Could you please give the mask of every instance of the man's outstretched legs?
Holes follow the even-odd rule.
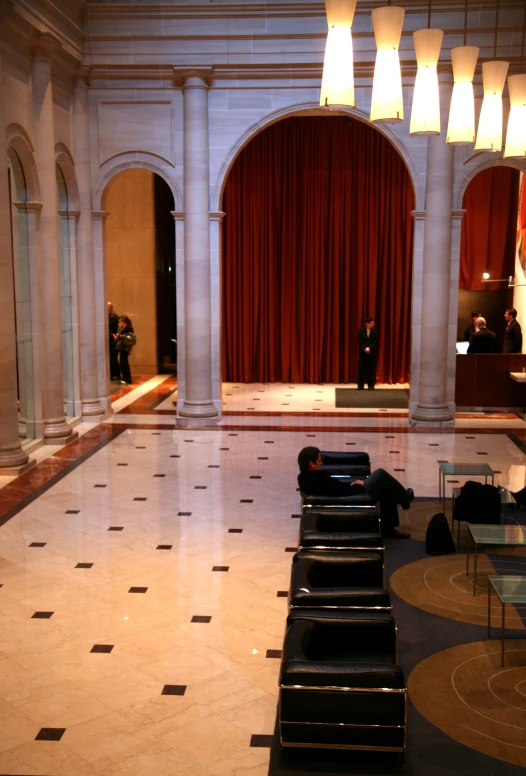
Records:
[[[414,497],[413,490],[404,488],[399,481],[383,469],[377,469],[365,479],[364,486],[367,494],[375,501],[379,503],[383,535],[404,538],[409,537],[409,534],[398,533],[395,529],[399,524],[398,509],[396,505],[400,504],[406,510]]]

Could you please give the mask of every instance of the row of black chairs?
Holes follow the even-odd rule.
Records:
[[[384,546],[377,512],[366,496],[329,499],[302,494],[302,512],[297,553],[293,557],[287,620],[279,681],[279,725],[281,745],[285,747],[306,747],[403,752],[405,747],[407,691],[403,672],[398,663],[397,630],[385,581]],[[339,454],[322,452],[323,460],[336,476],[366,476],[371,470],[367,453]]]

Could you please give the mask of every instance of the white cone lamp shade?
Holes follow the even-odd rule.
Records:
[[[424,29],[414,32],[413,37],[417,63],[417,73],[415,83],[411,116],[410,129],[410,135],[423,134],[440,134],[440,110],[437,65],[443,38],[443,31],[436,29]]]
[[[357,0],[325,0],[327,19],[329,28],[325,53],[320,100],[320,106],[341,105],[355,106],[353,66],[353,56],[351,28]]]
[[[483,62],[482,69],[484,95],[479,122],[475,146],[475,150],[488,151],[500,151],[502,147],[503,119],[502,94],[508,69],[509,63],[500,61]]]
[[[377,48],[377,53],[374,73],[370,121],[384,121],[388,123],[393,123],[403,120],[403,101],[400,64],[398,50],[402,30],[404,15],[404,9],[396,6],[386,6],[372,10],[373,27]]]
[[[510,101],[510,112],[508,123],[505,150],[503,154],[504,158],[513,157],[518,157],[522,158],[526,157],[526,74],[508,76],[508,86]]]
[[[471,46],[464,46],[451,49],[451,53],[454,81],[447,132],[446,142],[454,144],[470,144],[475,142],[475,115],[473,85],[472,84],[480,48]]]

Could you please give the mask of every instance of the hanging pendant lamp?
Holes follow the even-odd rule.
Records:
[[[320,106],[341,105],[355,106],[353,67],[353,55],[351,29],[356,6],[357,0],[325,0],[327,20],[329,26],[325,54],[320,99]]]
[[[411,116],[410,129],[410,135],[425,134],[440,134],[440,110],[437,65],[443,37],[443,31],[436,29],[423,29],[413,33],[414,44],[418,68],[415,83]]]
[[[473,84],[473,79],[480,48],[472,46],[463,46],[451,49],[451,53],[454,81],[453,91],[451,100],[446,142],[453,144],[470,144],[475,142],[475,114]]]
[[[393,123],[403,120],[403,101],[400,64],[398,50],[405,12],[403,8],[394,6],[385,6],[372,10],[372,17],[377,53],[374,73],[370,121],[384,121],[388,123]]]
[[[510,101],[510,113],[508,121],[505,150],[503,154],[504,158],[514,157],[518,157],[522,158],[526,157],[526,74],[508,76],[508,86]]]
[[[475,150],[488,151],[500,151],[502,147],[503,119],[502,94],[508,69],[510,63],[501,61],[483,62],[482,69],[484,96],[480,116],[475,146]]]

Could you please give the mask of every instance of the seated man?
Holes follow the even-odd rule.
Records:
[[[377,469],[364,480],[356,479],[350,482],[343,482],[321,470],[323,463],[320,451],[317,447],[310,446],[302,449],[298,457],[300,472],[298,476],[298,483],[301,491],[306,494],[314,496],[332,496],[339,497],[353,495],[359,493],[365,493],[376,502],[379,502],[382,531],[382,536],[403,539],[410,538],[410,534],[397,531],[395,527],[399,525],[397,504],[407,510],[414,497],[414,491],[410,488],[406,489],[393,477],[383,469]]]

